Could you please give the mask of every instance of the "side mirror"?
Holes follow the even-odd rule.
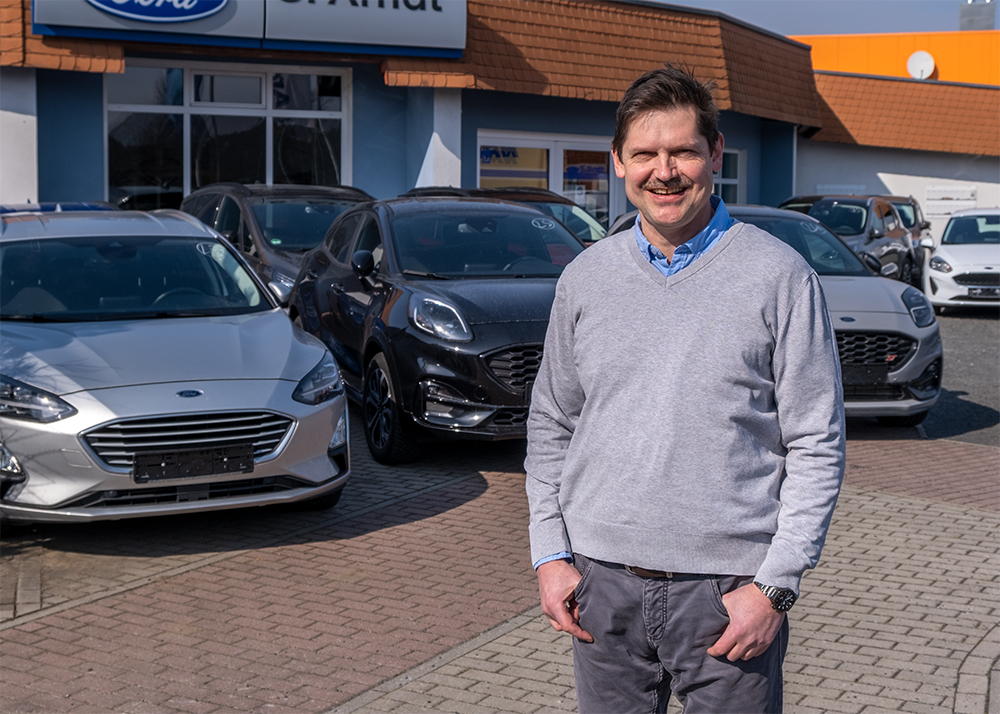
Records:
[[[370,275],[374,272],[375,266],[374,257],[371,251],[365,250],[361,250],[354,253],[351,259],[352,269],[356,276],[362,280]]]
[[[289,302],[291,292],[291,288],[287,284],[273,281],[268,283],[268,288],[277,299],[282,307],[286,307]]]
[[[872,229],[869,234],[868,239],[873,240],[883,237],[885,235],[883,231],[880,231],[876,229]]]
[[[885,265],[880,268],[879,274],[883,277],[892,277],[899,273],[899,266],[895,263],[891,263]]]
[[[932,250],[936,247],[933,239],[928,237],[920,238],[919,247],[927,249]]]
[[[881,261],[874,255],[871,252],[859,252],[859,256],[867,267],[874,273],[877,275],[881,273],[882,267]]]
[[[919,226],[921,230],[926,230],[930,229],[931,225],[930,222],[925,220],[921,222]]]

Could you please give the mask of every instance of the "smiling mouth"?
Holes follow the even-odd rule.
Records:
[[[643,190],[647,191],[655,195],[664,196],[668,196],[677,195],[682,193],[692,186],[689,184],[686,183],[682,184],[654,185],[648,185],[643,186]]]

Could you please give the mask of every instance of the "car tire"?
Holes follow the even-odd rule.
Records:
[[[405,416],[399,406],[398,397],[395,393],[386,359],[382,353],[378,353],[369,362],[365,372],[361,400],[364,434],[369,450],[376,461],[388,465],[393,465],[411,462],[419,456],[419,445],[416,440],[413,427],[404,421]]]
[[[333,492],[325,494],[321,496],[292,504],[296,510],[305,511],[313,511],[326,510],[335,507],[338,503],[342,495],[343,487]]]
[[[915,427],[925,420],[929,412],[925,411],[920,413],[906,416],[881,416],[877,417],[878,421],[882,424],[886,426],[898,428],[904,428]]]

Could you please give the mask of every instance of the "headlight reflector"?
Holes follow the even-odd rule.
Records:
[[[301,380],[293,393],[292,398],[299,402],[311,405],[316,405],[334,398],[344,393],[343,381],[338,367],[332,355],[326,353],[320,363]]]
[[[457,309],[449,304],[427,297],[412,296],[410,300],[409,309],[411,322],[419,329],[446,341],[463,342],[472,340],[473,336],[471,330]]]
[[[948,273],[953,270],[952,266],[942,258],[938,256],[933,256],[929,262],[929,267],[933,270],[940,272]]]
[[[10,378],[0,375],[0,416],[15,419],[48,423],[69,417],[77,413],[76,409],[55,395]]]
[[[911,316],[915,323],[919,327],[926,327],[934,323],[935,319],[933,307],[922,292],[912,287],[907,287],[900,297],[908,309]]]

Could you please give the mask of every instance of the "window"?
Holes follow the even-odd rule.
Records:
[[[351,72],[347,69],[254,66],[244,69],[220,63],[157,62],[152,60],[130,60],[125,73],[105,75],[108,199],[121,207],[146,209],[179,206],[182,197],[202,186],[223,181],[330,185],[351,184]]]
[[[722,166],[719,172],[714,173],[714,180],[713,193],[721,197],[726,204],[746,203],[745,156],[745,150],[724,149]]]
[[[625,211],[624,183],[613,174],[610,150],[611,138],[562,135],[537,134],[522,132],[497,132],[484,130],[479,132],[479,160],[478,186],[482,188],[501,188],[519,186],[551,190],[575,202],[606,229],[610,220]]]

